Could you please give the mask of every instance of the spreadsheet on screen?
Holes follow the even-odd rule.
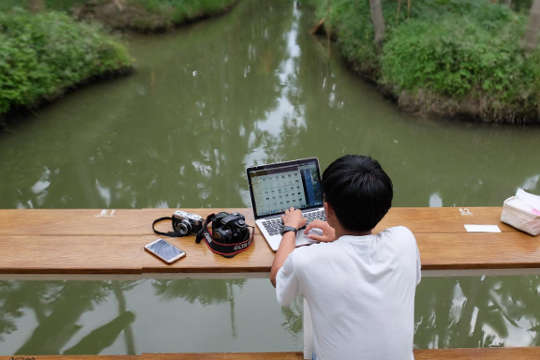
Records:
[[[303,208],[317,206],[322,206],[322,201],[320,191],[320,185],[316,165],[306,165],[302,166],[289,166],[252,173],[252,187],[258,215],[262,216],[281,212],[290,207]]]

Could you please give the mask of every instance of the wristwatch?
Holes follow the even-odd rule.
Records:
[[[282,235],[286,233],[287,232],[292,231],[296,234],[298,230],[294,227],[288,226],[283,226],[283,228],[281,232]]]

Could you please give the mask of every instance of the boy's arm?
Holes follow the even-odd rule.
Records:
[[[292,231],[284,234],[277,252],[276,253],[272,266],[270,276],[270,280],[274,287],[276,286],[276,279],[278,271],[282,267],[288,256],[295,248],[296,242],[296,234]],[[305,225],[306,221],[300,210],[291,208],[286,211],[282,218],[284,226],[290,226],[298,229]]]
[[[277,274],[279,270],[282,266],[286,260],[289,254],[295,249],[296,241],[296,234],[293,232],[286,232],[283,236],[279,247],[274,259],[271,270],[270,277],[271,282],[275,288],[276,284],[276,280]]]

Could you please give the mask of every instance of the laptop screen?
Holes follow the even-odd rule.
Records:
[[[253,208],[256,218],[281,213],[291,207],[302,209],[321,207],[323,203],[319,169],[317,158],[298,160],[288,162],[266,165],[247,169]]]

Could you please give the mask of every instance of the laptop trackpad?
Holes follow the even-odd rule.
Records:
[[[309,238],[304,234],[304,230],[302,230],[297,232],[296,241],[296,246],[309,245],[309,244],[318,243],[318,241],[313,240]]]

